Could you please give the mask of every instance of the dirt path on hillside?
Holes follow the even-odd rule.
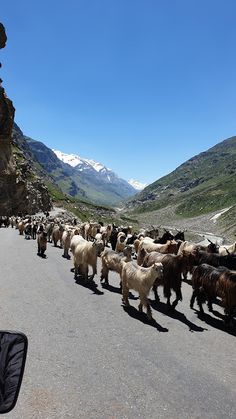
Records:
[[[218,226],[216,222],[217,216],[220,212],[219,210],[211,213],[196,217],[192,218],[184,219],[177,216],[175,212],[176,206],[171,206],[155,211],[138,215],[137,218],[139,220],[141,227],[147,227],[152,225],[157,227],[175,230],[186,230],[188,238],[194,239],[200,241],[207,237],[215,242],[216,241],[220,244],[227,242],[229,238],[225,236],[222,236]]]

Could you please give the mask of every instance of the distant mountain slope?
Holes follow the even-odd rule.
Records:
[[[185,217],[198,215],[212,211],[232,205],[236,203],[236,136],[223,141],[206,151],[195,156],[184,163],[168,175],[161,178],[147,187],[133,199],[130,199],[127,206],[135,212],[143,212],[162,208],[172,203],[178,205],[176,210],[177,214]]]
[[[113,172],[102,165],[91,160],[78,158],[78,156],[70,156],[70,158],[64,158],[69,155],[56,151],[58,152],[54,152],[40,141],[36,141],[28,137],[25,137],[34,156],[40,163],[61,189],[65,193],[79,199],[84,199],[91,202],[102,205],[114,205],[126,198],[135,194],[136,190],[127,182],[119,177]],[[58,159],[57,155],[61,156]]]

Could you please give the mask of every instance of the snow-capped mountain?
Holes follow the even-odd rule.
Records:
[[[145,184],[133,179],[130,179],[128,182],[130,185],[134,187],[134,189],[137,189],[135,190],[140,191],[144,189],[148,184],[146,182]]]
[[[95,171],[101,175],[103,179],[109,182],[113,182],[119,178],[112,170],[106,167],[102,164],[90,159],[81,158],[79,155],[71,154],[67,154],[62,152],[58,150],[52,150],[61,161],[68,164],[73,167],[77,170],[81,172],[89,172],[92,174],[93,171]],[[139,191],[145,188],[148,185],[137,181],[138,180],[130,179],[127,183],[131,185],[135,190]]]
[[[125,180],[116,175],[113,171],[102,164],[90,159],[81,158],[80,155],[64,153],[58,150],[53,150],[49,149],[42,143],[33,140],[29,143],[32,151],[36,154],[37,159],[46,167],[51,176],[54,176],[55,180],[64,193],[77,197],[89,200],[92,202],[112,206],[134,195],[137,191],[134,187]]]
[[[77,155],[73,154],[66,154],[58,150],[56,150],[52,149],[52,150],[56,155],[59,159],[65,163],[69,164],[70,166],[75,167],[79,164],[82,163],[82,159]]]
[[[118,177],[112,170],[107,168],[102,164],[90,159],[81,158],[80,156],[74,154],[70,154],[62,153],[61,151],[52,149],[53,153],[54,152],[59,159],[65,163],[66,163],[73,167],[77,170],[81,172],[85,172],[84,171],[93,173],[92,172],[94,171],[98,173],[109,182],[113,182],[114,178],[118,178]]]

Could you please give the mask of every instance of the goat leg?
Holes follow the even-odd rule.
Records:
[[[152,287],[154,294],[156,303],[157,302],[161,301],[160,300],[157,290],[157,285],[153,285],[153,289]]]
[[[194,304],[197,293],[196,290],[193,290],[192,296],[190,302],[190,308],[193,309]]]

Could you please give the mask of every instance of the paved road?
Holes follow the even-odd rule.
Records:
[[[128,418],[157,419],[161,418],[180,419],[227,419],[236,417],[236,367],[235,334],[226,333],[222,328],[221,320],[211,315],[207,316],[207,323],[198,319],[196,313],[188,308],[191,288],[188,284],[183,284],[183,302],[179,304],[175,315],[166,314],[163,302],[153,313],[157,323],[153,325],[148,324],[144,315],[139,317],[135,308],[128,313],[122,308],[120,295],[117,291],[118,281],[116,274],[112,275],[110,291],[101,287],[90,289],[76,284],[70,270],[72,262],[61,258],[62,250],[49,245],[47,253],[48,258],[43,260],[36,255],[36,243],[20,237],[16,230],[0,228],[0,262],[1,270],[0,293],[0,307],[1,329],[10,329],[24,331],[29,339],[29,350],[24,378],[17,405],[11,413],[2,417],[14,419],[50,418],[123,419]],[[136,308],[139,302],[132,299],[131,304]]]

